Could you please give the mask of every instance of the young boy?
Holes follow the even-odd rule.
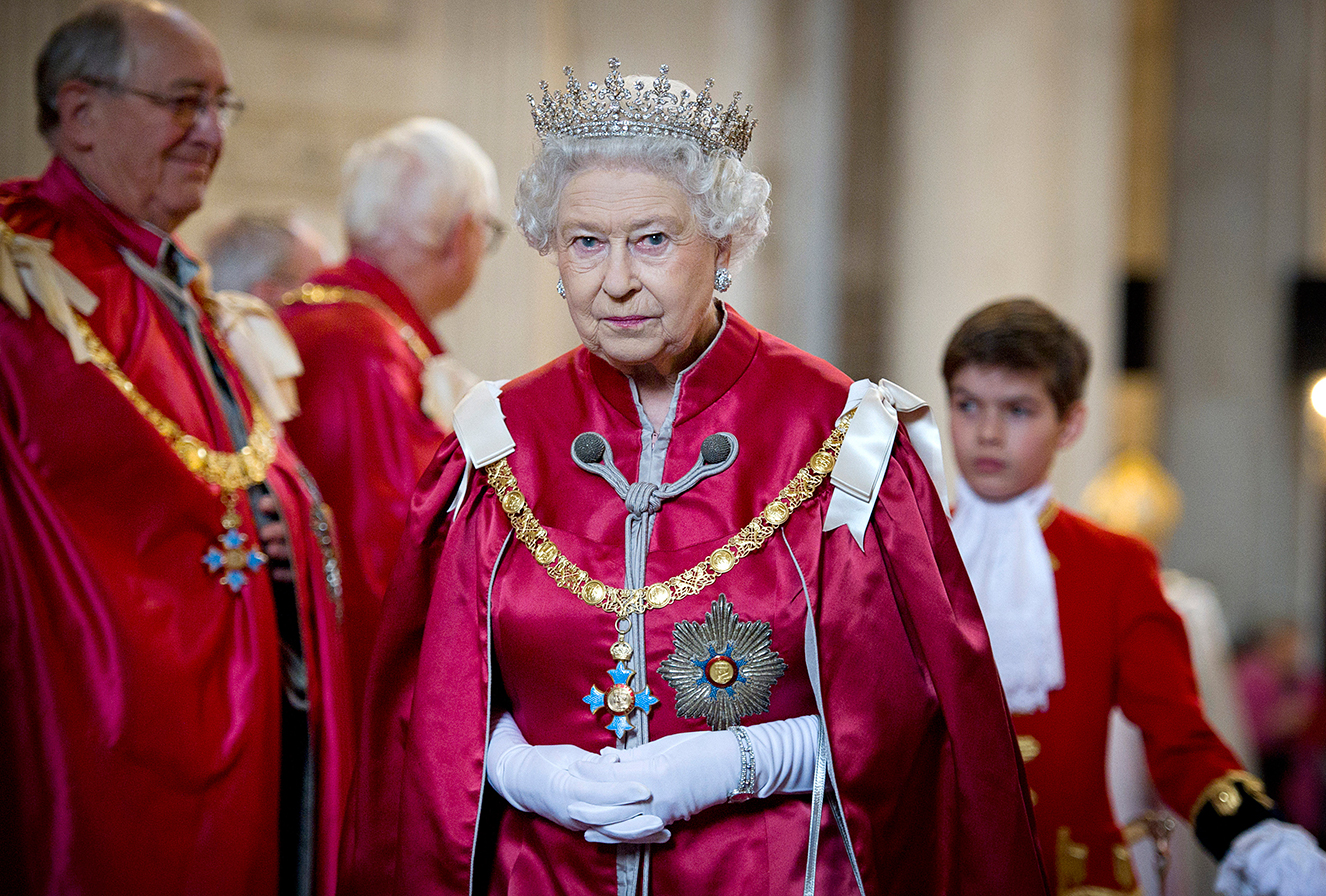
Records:
[[[981,605],[1026,767],[1047,875],[1060,896],[1137,892],[1127,846],[1111,814],[1106,785],[1106,738],[1109,713],[1115,704],[1143,731],[1150,772],[1160,795],[1181,817],[1192,820],[1198,840],[1222,863],[1216,887],[1226,894],[1326,894],[1326,858],[1304,830],[1281,823],[1259,780],[1246,772],[1202,715],[1182,623],[1163,597],[1154,554],[1142,542],[1098,527],[1054,502],[1047,478],[1055,456],[1079,437],[1087,417],[1081,396],[1089,365],[1089,349],[1078,333],[1038,301],[1014,298],[988,305],[962,323],[950,341],[943,362],[959,478],[953,531]]]

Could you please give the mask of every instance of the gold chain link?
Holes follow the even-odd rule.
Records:
[[[806,464],[766,507],[722,546],[696,565],[664,581],[636,589],[625,589],[609,586],[595,579],[567,558],[552,542],[530,508],[506,459],[502,458],[488,465],[484,469],[516,536],[557,584],[586,603],[622,617],[665,606],[701,591],[735,566],[738,561],[757,550],[786,522],[797,508],[814,494],[833,469],[847,429],[854,414],[853,409],[842,416],[829,436]]]
[[[412,326],[406,322],[381,299],[366,292],[340,287],[327,287],[311,284],[304,284],[299,291],[292,291],[285,294],[281,300],[286,306],[299,303],[311,305],[331,305],[347,302],[370,308],[385,318],[393,327],[420,361],[426,364],[434,355]]]
[[[277,454],[277,442],[269,420],[258,402],[252,402],[253,429],[248,435],[248,444],[237,452],[225,452],[210,448],[199,439],[183,431],[177,423],[162,413],[145,398],[118,365],[113,356],[82,317],[75,316],[75,321],[87,345],[93,364],[105,373],[134,407],[170,445],[187,469],[200,478],[228,492],[248,487],[264,480],[268,469]]]

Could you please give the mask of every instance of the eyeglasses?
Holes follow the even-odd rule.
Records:
[[[492,253],[496,251],[507,231],[507,227],[503,224],[492,217],[487,217],[484,222],[490,231],[486,251]]]
[[[215,109],[218,123],[222,130],[227,129],[244,109],[245,105],[241,99],[224,93],[213,97],[193,93],[168,96],[127,86],[116,82],[92,78],[82,78],[84,82],[98,88],[117,93],[125,93],[135,95],[169,111],[176,126],[187,131],[195,126],[209,109]]]

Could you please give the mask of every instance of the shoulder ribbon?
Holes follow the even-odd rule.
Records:
[[[905,426],[914,448],[921,459],[947,512],[947,489],[938,428],[926,402],[894,383],[882,379],[877,383],[860,379],[852,384],[842,413],[856,409],[830,478],[834,489],[823,525],[825,533],[846,524],[858,545],[863,548],[864,534],[878,496],[900,424]]]
[[[466,494],[469,481],[474,470],[514,453],[516,447],[505,421],[499,399],[501,391],[507,380],[495,381],[482,381],[471,387],[456,405],[452,421],[455,434],[466,459],[466,469],[457,494],[448,510],[453,511],[459,508]]]
[[[75,322],[74,310],[86,317],[96,309],[99,301],[76,276],[56,260],[51,253],[51,242],[17,233],[0,220],[0,298],[21,318],[28,319],[31,313],[29,298],[42,308],[50,324],[68,339],[75,362],[84,363],[90,359],[90,353]]]
[[[268,413],[275,420],[286,422],[300,413],[295,379],[305,371],[294,340],[271,308],[262,300],[243,292],[223,290],[212,294],[208,309],[221,336],[225,339],[234,359]]]

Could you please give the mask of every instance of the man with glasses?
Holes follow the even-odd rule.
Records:
[[[0,817],[7,819],[2,877],[18,893],[247,894],[331,894],[342,807],[351,763],[347,681],[338,619],[339,563],[325,504],[278,430],[283,414],[255,399],[243,371],[262,371],[263,357],[231,355],[213,323],[214,302],[172,232],[201,205],[239,103],[214,38],[186,12],[152,0],[118,0],[86,8],[54,31],[35,67],[40,128],[55,157],[40,178],[0,184],[0,723]]]
[[[451,429],[451,410],[477,378],[445,351],[430,326],[439,315],[456,306],[471,287],[485,254],[495,248],[504,229],[497,219],[498,189],[494,163],[472,138],[450,123],[431,118],[411,118],[353,145],[344,163],[341,208],[350,257],[342,264],[323,271],[283,300],[282,318],[299,349],[306,372],[297,380],[301,414],[287,425],[290,438],[320,484],[334,512],[345,549],[344,580],[346,653],[358,707],[383,598],[417,479]]]

